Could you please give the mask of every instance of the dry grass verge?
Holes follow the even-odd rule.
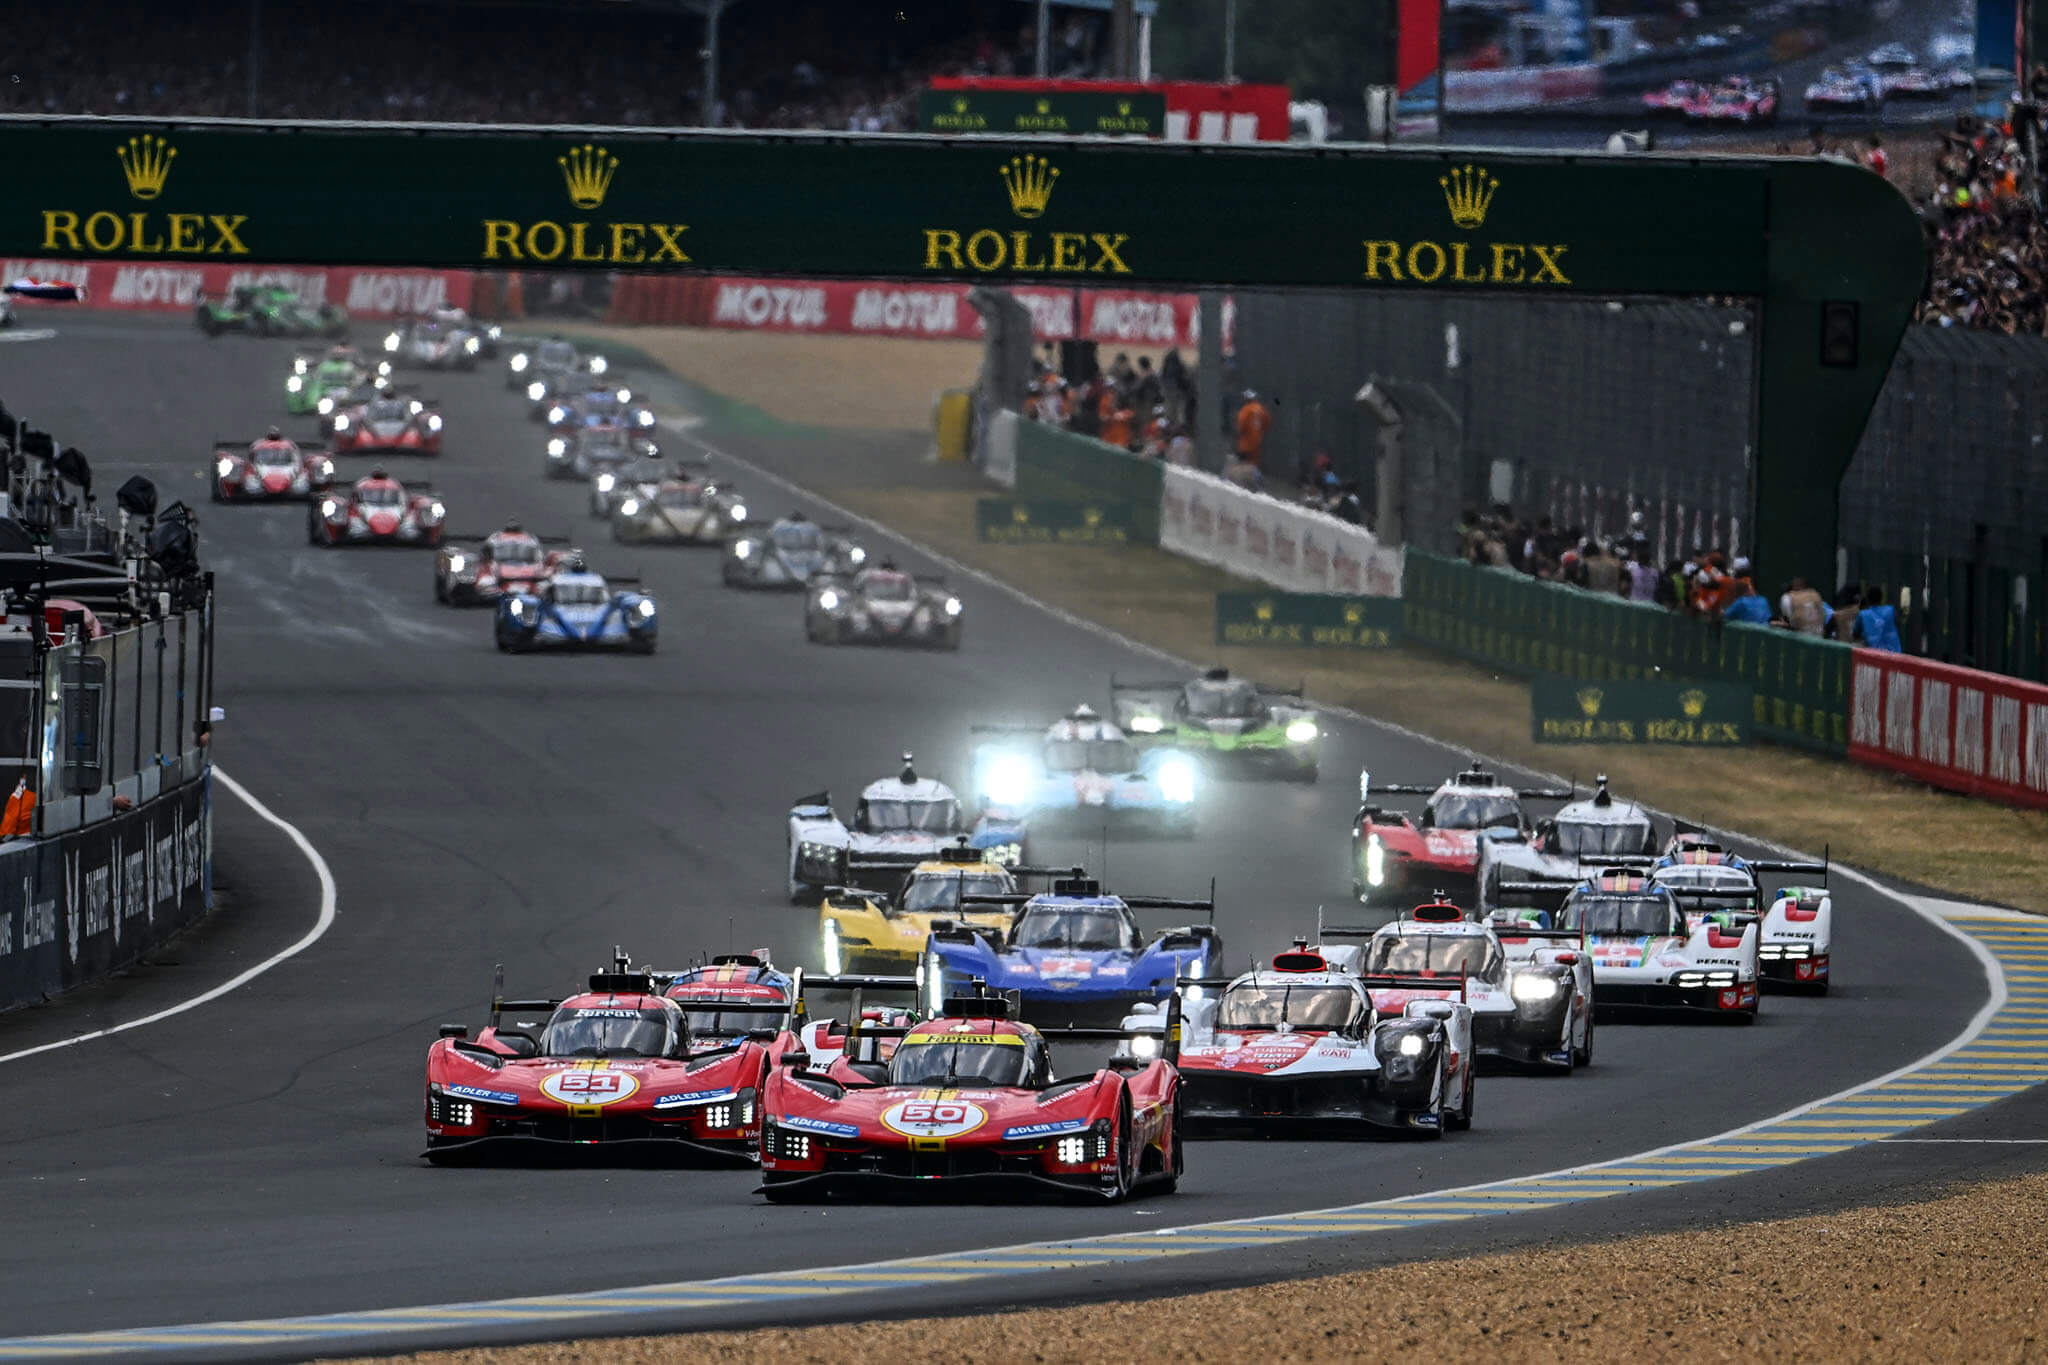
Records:
[[[1492,1365],[1580,1361],[1906,1360],[1968,1364],[2039,1359],[2048,1309],[2048,1280],[2033,1271],[2048,1249],[2048,1175],[2035,1175],[1913,1204],[1719,1229],[1641,1237],[1603,1244],[1456,1259],[1167,1299],[965,1317],[453,1351],[401,1357],[415,1365],[639,1365],[682,1360],[729,1363],[917,1359],[953,1362],[1247,1361],[1333,1362],[1413,1358]]]

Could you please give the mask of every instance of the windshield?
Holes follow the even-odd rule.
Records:
[[[775,1028],[783,1021],[788,1011],[786,1003],[755,1000],[720,999],[715,996],[701,999],[679,998],[689,1037],[696,1043],[739,1036],[751,1030]]]
[[[666,1010],[634,1008],[563,1008],[556,1010],[540,1040],[540,1054],[547,1057],[664,1056],[671,1050],[675,1034]]]
[[[1123,915],[1111,907],[1063,905],[1030,906],[1020,915],[1011,935],[1012,947],[1093,951],[1118,951],[1133,946],[1128,924]]]
[[[1683,934],[1682,922],[1672,902],[1666,897],[1636,898],[1593,896],[1568,902],[1560,918],[1565,928],[1582,928],[1588,935],[1634,937]]]
[[[1225,1031],[1275,1030],[1284,1023],[1294,1028],[1325,1030],[1345,1029],[1363,1017],[1365,1004],[1358,992],[1346,986],[1281,983],[1264,985],[1244,984],[1231,987],[1220,1002],[1214,1026]]]
[[[1255,686],[1249,682],[1236,681],[1227,683],[1194,685],[1186,689],[1185,695],[1189,714],[1199,718],[1253,718],[1262,714],[1263,708]]]
[[[703,504],[705,497],[705,490],[699,485],[670,485],[659,490],[656,500],[659,505],[665,508],[694,508]]]
[[[405,495],[400,488],[388,484],[359,487],[356,494],[358,503],[366,507],[379,508],[394,508],[402,506],[405,501]]]
[[[1027,1058],[1023,1038],[1006,1037],[997,1042],[985,1035],[962,1035],[975,1041],[926,1042],[921,1039],[908,1040],[898,1048],[890,1062],[889,1080],[891,1085],[951,1087],[972,1084],[987,1086],[1018,1086],[1023,1083]]]
[[[256,463],[268,466],[295,464],[299,455],[296,447],[287,443],[259,443],[251,447],[253,457]]]
[[[600,605],[609,600],[609,591],[603,583],[592,581],[566,581],[556,580],[551,589],[552,600],[561,605]]]
[[[959,818],[956,801],[950,799],[926,801],[896,800],[883,799],[862,801],[860,825],[866,831],[911,830],[935,833],[950,833],[957,827]]]
[[[805,524],[801,525],[780,525],[773,530],[773,539],[776,546],[784,550],[793,551],[817,550],[823,547],[823,534],[816,525]]]
[[[956,907],[963,896],[1003,895],[1010,892],[1010,884],[1000,874],[986,873],[972,874],[930,873],[917,876],[906,887],[901,909],[912,913],[950,910]],[[969,907],[970,911],[987,907]]]
[[[568,368],[576,362],[576,352],[570,343],[556,341],[543,343],[538,350],[538,360],[544,366],[555,368]]]
[[[1498,826],[1520,826],[1522,819],[1520,801],[1511,791],[1480,793],[1449,792],[1437,796],[1428,804],[1429,825],[1439,829],[1475,830]]]
[[[1369,947],[1366,966],[1367,973],[1395,975],[1455,975],[1461,973],[1488,980],[1497,976],[1503,959],[1492,939],[1477,935],[1418,934],[1375,936]]]
[[[502,565],[538,565],[542,557],[540,545],[524,538],[494,541],[490,547],[493,560]]]
[[[410,415],[407,405],[398,401],[385,400],[368,404],[365,415],[368,420],[383,421],[401,419]]]
[[[886,602],[903,602],[913,599],[913,582],[908,576],[897,574],[874,574],[866,577],[862,585],[862,592],[868,600]]]
[[[1108,773],[1130,772],[1136,769],[1136,751],[1125,739],[1118,738],[1111,740],[1079,741],[1050,741],[1045,745],[1044,762],[1047,769],[1054,772],[1092,771]]]
[[[1627,855],[1641,854],[1648,845],[1651,831],[1646,823],[1585,823],[1560,821],[1556,827],[1554,852],[1566,856]]]

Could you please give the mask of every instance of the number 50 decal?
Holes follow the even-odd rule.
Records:
[[[633,1075],[607,1070],[573,1070],[554,1073],[544,1079],[540,1087],[543,1093],[565,1104],[584,1106],[601,1106],[627,1098],[639,1089],[639,1081]]]
[[[881,1123],[897,1132],[912,1137],[954,1137],[973,1131],[987,1122],[986,1112],[977,1105],[963,1101],[905,1101],[891,1107],[881,1115]]]

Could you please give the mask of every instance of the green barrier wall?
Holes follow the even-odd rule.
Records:
[[[1410,547],[1406,552],[1403,586],[1404,638],[1519,676],[1547,673],[1590,679],[1682,678],[1750,686],[1756,736],[1834,754],[1846,750],[1851,649],[1841,644],[1761,627],[1705,624],[1660,607],[1596,595],[1503,570],[1484,569]]]
[[[1091,438],[1025,419],[1017,424],[1016,495],[1019,500],[1047,500],[1092,503],[1128,503],[1132,509],[1131,539],[1134,544],[1158,544],[1159,511],[1163,498],[1163,475],[1159,462],[1144,459]]]

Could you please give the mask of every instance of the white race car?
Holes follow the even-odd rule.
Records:
[[[1832,917],[1831,895],[1826,887],[1788,886],[1776,888],[1761,925],[1760,964],[1763,979],[1773,984],[1825,994],[1829,987]]]
[[[1375,930],[1323,928],[1323,938],[1366,938],[1360,970],[1368,980],[1399,979],[1404,985],[1372,988],[1375,1007],[1383,1014],[1399,1014],[1412,1000],[1463,999],[1472,1011],[1476,1056],[1512,1066],[1570,1071],[1591,1061],[1594,1029],[1591,963],[1574,933],[1569,941],[1510,953],[1493,926],[1468,919],[1457,905],[1440,902],[1418,906]]]
[[[918,775],[911,754],[905,753],[898,775],[870,783],[862,792],[850,824],[841,821],[831,808],[828,791],[802,797],[788,814],[788,894],[795,903],[816,902],[829,887],[850,887],[893,895],[921,862],[937,861],[966,834],[969,848],[983,848],[990,840],[979,825],[969,829],[954,791],[946,784]]]
[[[1317,949],[1302,940],[1270,964],[1230,980],[1217,997],[1214,982],[1182,987],[1183,1039],[1179,1061],[1183,1122],[1191,1135],[1204,1132],[1333,1132],[1377,1130],[1431,1137],[1470,1126],[1474,1100],[1472,1008],[1459,999],[1417,998],[1400,1009],[1382,1012],[1374,1004],[1374,990],[1400,988],[1406,978],[1363,978],[1348,966],[1359,957],[1356,945]],[[1158,1035],[1168,1024],[1164,1007],[1138,1005],[1122,1024],[1129,1033]],[[1131,1054],[1140,1061],[1157,1055],[1164,1043],[1148,1035],[1134,1039]]]
[[[1559,914],[1559,928],[1579,931],[1592,958],[1596,1006],[1699,1011],[1753,1023],[1759,1004],[1759,925],[1754,915],[1688,917],[1672,887],[1651,880],[1636,869],[1612,868],[1575,886]]]
[[[1486,829],[1477,840],[1477,905],[1482,917],[1508,904],[1520,905],[1532,903],[1528,894],[1503,900],[1498,887],[1504,882],[1555,881],[1561,885],[1541,908],[1555,910],[1565,889],[1583,875],[1582,865],[1605,865],[1607,859],[1650,856],[1656,848],[1654,827],[1648,811],[1637,803],[1613,799],[1605,775],[1599,776],[1593,797],[1565,805],[1555,816],[1538,820],[1531,832],[1509,824]]]
[[[1777,985],[1825,993],[1828,985],[1832,914],[1831,897],[1825,885],[1829,863],[1742,858],[1701,835],[1684,832],[1675,836],[1650,873],[1653,880],[1674,890],[1691,923],[1713,918],[1727,928],[1743,917],[1759,920],[1759,953],[1763,978]],[[1819,876],[1820,885],[1779,886],[1766,897],[1766,875]]]

